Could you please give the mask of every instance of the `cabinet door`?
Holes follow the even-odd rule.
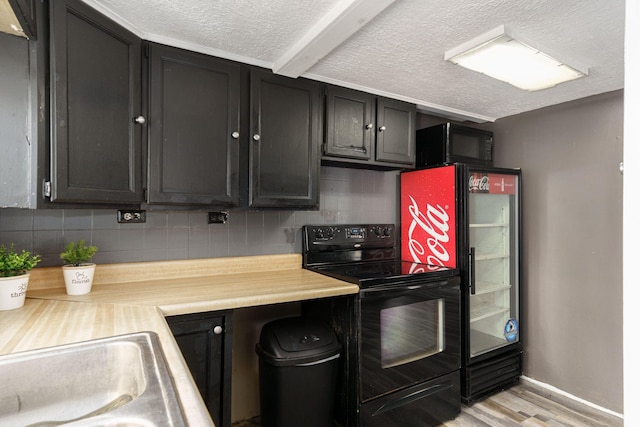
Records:
[[[147,202],[151,204],[188,204],[233,206],[238,204],[240,88],[240,65],[208,56],[156,44],[150,44],[149,162]]]
[[[51,59],[51,171],[51,201],[103,203],[136,203],[142,200],[141,179],[141,126],[133,120],[140,114],[141,94],[141,40],[131,33],[78,0],[57,0],[50,2]]]
[[[377,105],[377,132],[376,161],[387,162],[411,165],[415,164],[415,119],[416,113],[414,105],[400,101],[384,98],[378,98]]]
[[[231,356],[232,334],[232,312],[215,312],[176,316],[170,316],[166,318],[168,324],[181,351],[194,380],[216,426],[227,427],[231,426]]]
[[[362,92],[333,86],[329,86],[326,91],[326,112],[325,121],[326,125],[324,155],[367,160],[371,158],[371,147],[375,136],[374,121],[375,96]]]
[[[249,154],[250,160],[250,207],[316,207],[319,202],[318,181],[320,162],[319,164],[321,103],[319,83],[304,79],[295,79],[274,75],[269,71],[255,69],[251,70],[251,115],[250,120],[251,138]]]

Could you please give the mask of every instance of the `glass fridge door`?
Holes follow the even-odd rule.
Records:
[[[481,171],[470,171],[468,178],[469,273],[470,287],[469,307],[470,335],[470,358],[519,341],[519,240],[519,175]]]

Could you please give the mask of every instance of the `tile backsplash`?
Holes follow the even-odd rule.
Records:
[[[259,211],[231,210],[226,224],[207,224],[207,210],[147,210],[146,224],[118,224],[115,209],[48,209],[32,210],[7,208],[0,210],[0,244],[8,245],[14,242],[17,249],[28,249],[43,256],[41,267],[62,265],[59,255],[67,242],[82,239],[100,248],[93,261],[97,263],[111,263],[290,253],[299,253],[301,249],[301,226],[307,224],[322,224],[359,222],[364,223],[397,223],[398,209],[399,173],[329,167],[321,168],[320,195],[320,209],[316,211],[270,210]]]

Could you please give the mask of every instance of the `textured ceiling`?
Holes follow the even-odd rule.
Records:
[[[322,0],[190,0],[183,2],[166,0],[83,0],[88,4],[106,14],[145,39],[273,69],[278,73],[295,76],[299,75],[415,103],[420,110],[459,120],[488,121],[568,101],[623,88],[624,24],[624,0]],[[502,24],[558,54],[566,61],[574,61],[589,68],[589,76],[537,92],[527,92],[449,63],[443,59],[444,52]]]

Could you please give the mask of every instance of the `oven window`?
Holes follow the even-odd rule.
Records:
[[[380,313],[381,343],[381,360],[382,368],[390,368],[415,361],[443,351],[444,347],[444,298],[425,301],[382,309]]]

